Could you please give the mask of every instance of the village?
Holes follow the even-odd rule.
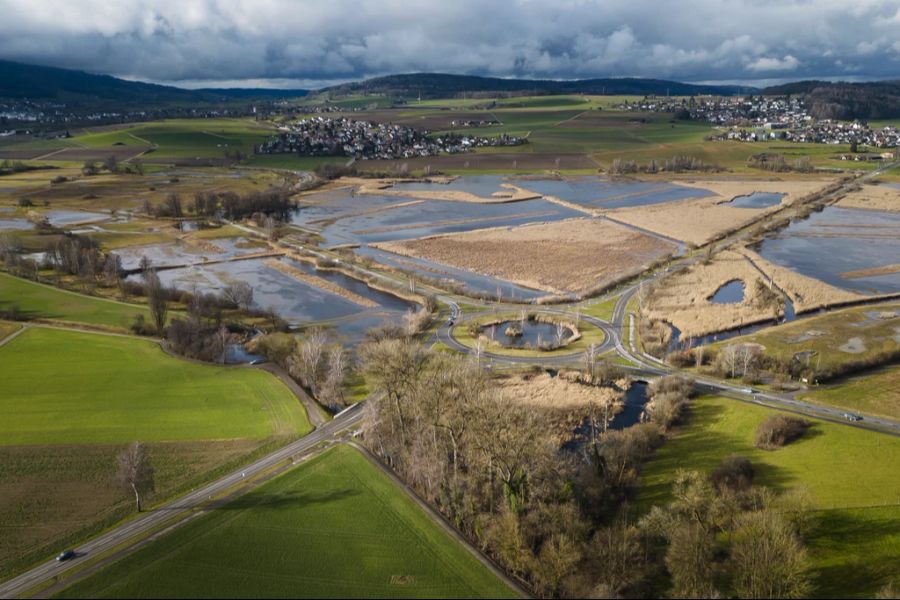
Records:
[[[877,148],[896,148],[900,142],[900,130],[893,125],[871,126],[866,122],[857,120],[850,122],[827,119],[817,120],[809,114],[801,99],[788,97],[768,98],[761,96],[716,98],[669,98],[647,97],[642,100],[622,103],[617,107],[629,111],[671,113],[678,119],[708,122],[717,126],[717,131],[706,138],[709,142],[731,140],[747,142],[756,142],[777,140],[801,143],[845,144]]]
[[[470,151],[479,147],[520,145],[528,141],[522,137],[504,134],[494,137],[480,137],[447,133],[430,137],[428,131],[389,123],[381,123],[345,118],[333,118],[320,116],[303,120],[281,127],[281,133],[254,148],[257,154],[293,153],[309,156],[329,156],[342,155],[361,160],[407,158],[433,156],[442,153],[454,154]]]

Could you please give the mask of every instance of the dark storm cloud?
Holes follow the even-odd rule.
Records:
[[[615,76],[654,77],[689,81],[824,78],[868,79],[900,77],[900,0],[730,1],[701,0],[673,2],[638,0],[501,1],[283,0],[231,1],[227,0],[35,2],[31,0],[0,0],[0,57],[164,82],[252,84],[278,79],[282,85],[329,82],[387,73],[431,71],[501,76],[572,78]]]

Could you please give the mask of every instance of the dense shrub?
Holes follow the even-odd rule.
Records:
[[[784,446],[802,436],[812,423],[802,418],[777,414],[768,417],[758,426],[755,439],[756,446],[763,449],[773,450]]]
[[[714,469],[710,475],[710,480],[720,493],[726,490],[737,491],[742,491],[748,489],[752,484],[755,472],[750,460],[743,456],[734,454],[727,457]]]

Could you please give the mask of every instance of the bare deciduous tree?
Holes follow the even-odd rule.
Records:
[[[143,272],[149,308],[157,333],[162,335],[164,331],[166,323],[168,310],[168,304],[164,292],[163,286],[159,277],[154,269],[149,269]]]
[[[118,455],[117,464],[117,480],[125,489],[129,490],[134,494],[137,512],[141,512],[141,500],[143,495],[153,492],[155,487],[154,476],[154,470],[144,445],[139,442],[134,442]]]

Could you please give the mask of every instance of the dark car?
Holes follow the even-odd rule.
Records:
[[[844,413],[843,417],[848,420],[851,421],[861,421],[863,420],[861,416],[857,414],[853,413]]]
[[[75,557],[76,555],[75,551],[71,550],[65,550],[59,554],[56,558],[57,561],[62,562],[70,559]]]

